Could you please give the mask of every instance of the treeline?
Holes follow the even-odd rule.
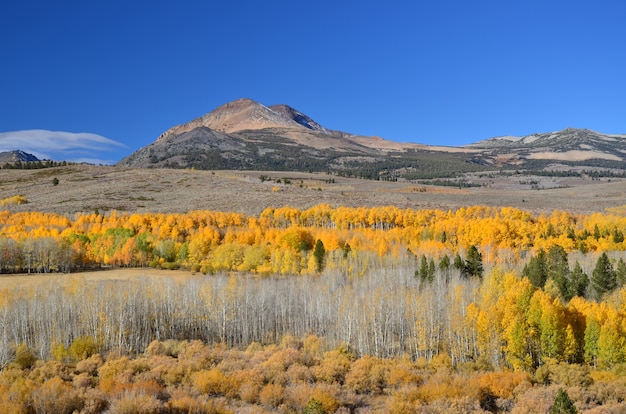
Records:
[[[73,217],[37,212],[22,213],[0,212],[0,272],[55,272],[106,266],[184,268],[205,273],[224,271],[239,271],[263,274],[312,274],[317,272],[319,261],[313,254],[313,249],[319,240],[328,253],[335,252],[374,253],[379,256],[398,255],[408,250],[417,256],[425,254],[438,260],[445,256],[464,255],[471,246],[476,246],[489,264],[514,264],[526,260],[529,255],[558,245],[568,254],[575,251],[583,252],[623,251],[626,217],[618,215],[577,215],[557,211],[549,215],[535,215],[515,208],[473,207],[462,208],[455,211],[399,209],[395,207],[353,208],[319,205],[303,211],[289,207],[267,209],[255,217],[229,212],[195,211],[183,214],[134,214],[111,212],[107,214],[77,214]],[[338,266],[331,259],[327,265]]]
[[[64,161],[43,160],[33,161],[23,161],[19,160],[15,162],[8,162],[4,163],[1,167],[3,169],[40,169],[56,167],[65,166],[75,164]]]

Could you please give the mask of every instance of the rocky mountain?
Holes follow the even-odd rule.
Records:
[[[626,168],[626,135],[607,135],[588,130],[570,128],[560,131],[523,137],[497,137],[459,148],[445,147],[432,147],[411,143],[400,143],[377,137],[360,136],[324,127],[305,114],[287,105],[266,106],[250,99],[240,99],[228,103],[194,120],[167,130],[151,144],[135,152],[117,163],[122,166],[214,169],[322,171],[345,175],[381,179],[455,177],[462,173],[492,169],[543,169],[556,163],[568,165],[614,168]]]
[[[408,154],[427,148],[422,145],[389,141],[378,137],[364,137],[325,128],[303,113],[286,105],[266,106],[249,99],[241,99],[226,104],[209,113],[184,124],[176,126],[163,133],[156,141],[120,161],[119,165],[137,167],[193,167],[201,169],[254,169],[259,170],[348,171],[387,162],[395,154]]]
[[[40,160],[34,155],[20,150],[15,150],[13,151],[0,152],[0,163],[4,163],[27,162],[35,162]]]

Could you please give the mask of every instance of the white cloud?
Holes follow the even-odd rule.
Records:
[[[41,159],[63,160],[77,162],[84,162],[108,164],[116,162],[105,158],[118,158],[119,152],[127,148],[124,144],[96,134],[88,133],[76,133],[60,131],[36,130],[23,130],[8,132],[0,132],[0,152],[6,151],[21,150],[34,155]]]

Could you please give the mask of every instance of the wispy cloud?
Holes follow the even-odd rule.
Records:
[[[127,146],[114,140],[93,133],[77,133],[61,131],[35,130],[22,130],[9,132],[0,132],[0,152],[6,151],[21,150],[32,154],[41,159],[63,160],[75,162],[87,162],[99,164],[111,164],[117,162]]]

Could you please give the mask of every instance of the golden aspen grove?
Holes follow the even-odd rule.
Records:
[[[44,283],[0,289],[0,413],[263,413],[270,412],[303,413],[360,412],[427,413],[551,412],[557,395],[580,412],[609,413],[626,412],[626,216],[619,214],[532,213],[512,207],[470,206],[454,210],[338,207],[322,204],[303,210],[291,207],[268,208],[256,217],[233,212],[204,211],[170,214],[115,212],[67,215],[38,212],[0,212],[0,273],[49,275]],[[82,271],[140,268],[143,276],[126,279],[86,280]],[[187,270],[186,280],[154,274],[153,269]]]

